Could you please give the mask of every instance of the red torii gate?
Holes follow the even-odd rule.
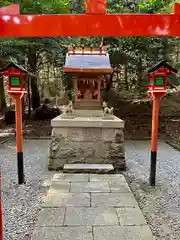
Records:
[[[15,4],[0,9],[0,37],[30,37],[61,36],[180,36],[180,4],[176,3],[174,6],[174,14],[106,14],[106,0],[86,0],[86,14],[71,14],[39,15],[20,15],[19,9],[19,5]]]
[[[86,14],[44,15],[20,15],[20,9],[18,4],[14,4],[6,7],[0,8],[0,37],[41,37],[50,36],[54,37],[63,36],[180,36],[180,4],[176,3],[174,6],[174,14],[106,14],[106,0],[86,0]],[[0,240],[3,240],[2,212],[1,203],[0,206]]]

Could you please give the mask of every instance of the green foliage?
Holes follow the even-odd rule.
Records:
[[[7,6],[12,4],[12,2],[10,1],[4,0],[6,1],[1,0],[3,1],[0,1],[0,7],[2,7]]]
[[[180,62],[176,62],[175,64],[175,68],[180,69]]]
[[[131,87],[139,87],[143,82],[143,72],[158,61],[164,59],[172,62],[172,56],[175,50],[180,43],[179,38],[174,38],[158,37],[154,38],[150,37],[121,37],[117,38],[113,37],[107,37],[102,40],[104,40],[104,44],[108,46],[108,49],[112,66],[118,69],[119,73],[126,65],[128,73],[126,81]],[[0,57],[13,59],[23,65],[28,55],[30,48],[36,54],[36,70],[38,71],[41,67],[43,53],[46,53],[49,62],[61,68],[63,66],[66,52],[66,46],[71,45],[88,47],[92,46],[95,47],[99,47],[102,38],[98,37],[57,38],[47,37],[43,38],[0,39]],[[54,14],[59,13],[63,14],[68,12],[75,13],[83,13],[85,9],[85,0],[51,0],[53,1],[45,0],[40,0],[36,1],[30,0],[16,0],[15,2],[20,4],[22,14]],[[109,0],[107,3],[107,12],[112,13],[141,13],[172,12],[172,7],[175,0],[143,0],[139,1],[137,0],[133,1],[129,0],[125,1],[121,0]],[[10,5],[10,1],[1,1],[0,6]],[[121,81],[126,76],[122,75],[118,77]],[[177,64],[178,69],[180,68],[178,59]]]
[[[69,8],[69,1],[67,0],[51,0],[53,1],[45,0],[40,0],[36,1],[30,0],[16,0],[16,3],[20,4],[21,13],[24,14],[45,14],[49,13],[50,14],[63,13],[67,13]]]
[[[171,5],[172,1],[173,0],[140,0],[138,4],[139,8],[139,12],[144,13],[149,13],[162,12],[162,11],[164,12],[168,12],[168,7],[170,3]]]
[[[40,57],[40,53],[44,51],[48,52],[52,59],[55,58],[55,55],[59,57],[59,54],[63,51],[61,45],[65,43],[67,41],[62,41],[62,39],[60,38],[52,38],[46,37],[48,38],[16,38],[10,39],[6,38],[0,39],[0,53],[2,57],[11,58],[16,58],[18,62],[23,63],[24,65],[25,58],[27,55],[29,47],[33,48],[35,52],[36,50],[37,56],[37,58]],[[22,14],[36,14],[49,13],[53,14],[60,13],[67,13],[69,8],[69,1],[67,0],[55,0],[51,1],[47,0],[41,0],[37,1],[29,0],[16,0],[16,3],[20,4],[20,9]],[[10,2],[4,1],[2,1],[1,4],[3,6],[10,4]]]
[[[107,1],[107,12],[110,13],[120,13],[124,11],[123,9],[124,5],[123,4],[123,0],[118,0],[120,1]]]

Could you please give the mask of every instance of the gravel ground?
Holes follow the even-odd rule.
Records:
[[[150,141],[126,141],[126,152],[128,171],[124,174],[131,187],[148,222],[151,228],[156,240],[179,240],[180,238],[180,169],[180,152],[175,150],[165,143],[160,141],[159,144],[158,154],[157,177],[157,183],[156,188],[149,187],[149,172],[150,158],[149,154],[150,146]]]
[[[179,206],[180,202],[180,166],[179,162],[180,158],[180,153],[163,142],[159,143],[157,174],[157,188],[150,188],[148,183],[149,173],[149,155],[150,141],[126,141],[127,164],[129,169],[125,174],[126,178],[135,194],[142,210],[157,240],[180,240],[180,210]],[[24,161],[25,165],[26,185],[17,186],[17,168],[15,142],[12,141],[4,144],[0,144],[0,158],[3,175],[4,224],[4,240],[29,240],[40,208],[40,201],[48,186],[48,181],[54,172],[48,172],[47,167],[47,154],[48,140],[24,140]]]
[[[40,202],[42,194],[47,190],[48,181],[44,180],[50,179],[53,173],[47,171],[47,154],[48,140],[24,140],[24,159],[25,169],[26,185],[22,185],[18,186],[17,181],[17,168],[16,153],[15,142],[11,141],[4,144],[0,144],[0,157],[2,172],[4,209],[3,208],[4,216],[4,240],[29,240],[35,222],[40,208]]]

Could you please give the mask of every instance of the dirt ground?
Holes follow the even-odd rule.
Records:
[[[129,98],[125,100],[121,95],[115,99],[111,97],[112,102],[111,103],[115,110],[115,115],[116,115],[125,121],[125,140],[130,138],[134,139],[138,139],[151,138],[152,107],[152,101],[137,101],[133,102],[133,100]],[[160,102],[159,123],[159,133],[167,136],[171,140],[176,143],[180,144],[180,97],[180,90],[174,93],[167,94],[164,99]],[[27,137],[47,137],[51,136],[51,131],[50,120],[39,121],[27,120],[23,122],[23,135]],[[2,120],[2,116],[0,116],[0,135],[11,133],[15,133],[15,124],[9,125],[5,125]]]
[[[28,120],[23,122],[23,135],[27,137],[46,137],[51,136],[51,129],[50,120],[38,121]],[[11,133],[15,134],[15,124],[7,125],[3,123],[1,126],[0,133]]]

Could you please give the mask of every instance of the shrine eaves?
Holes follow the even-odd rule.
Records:
[[[110,62],[109,55],[105,50],[104,52],[103,48],[101,52],[99,49],[93,49],[87,48],[83,49],[81,48],[77,49],[77,48],[73,50],[73,49],[74,48],[70,49],[66,55],[66,60],[64,68],[64,72],[68,73],[69,72],[80,72],[93,73],[91,72],[98,73],[112,73],[113,69],[111,67]]]

